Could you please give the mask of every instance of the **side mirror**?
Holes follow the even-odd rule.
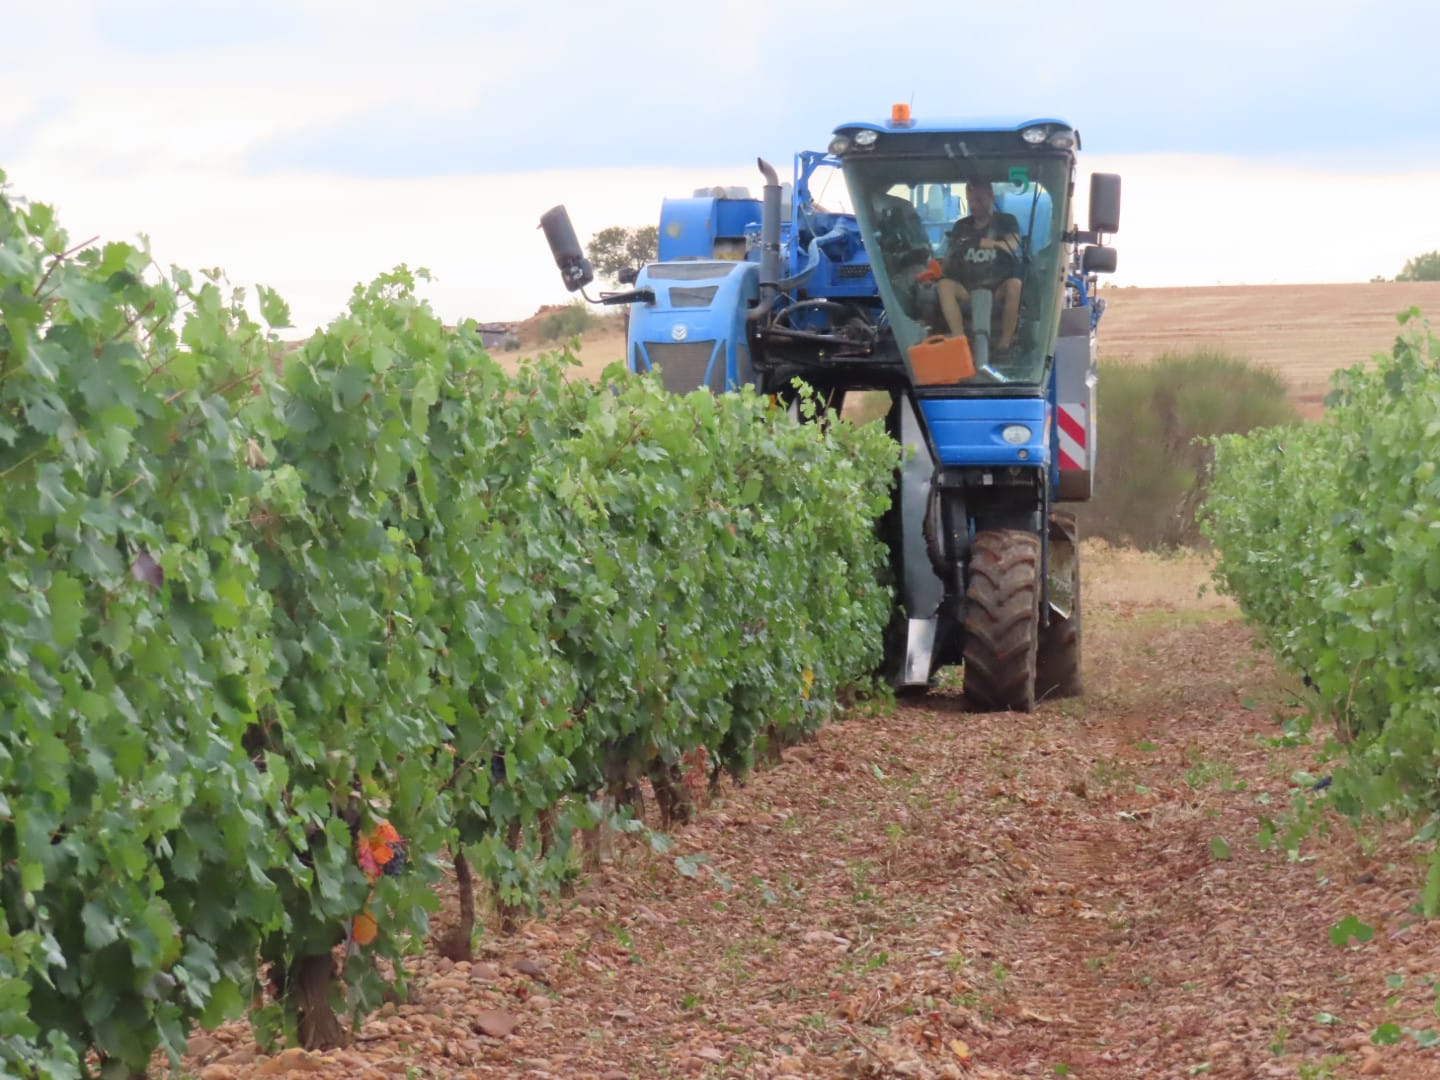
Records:
[[[1118,174],[1104,173],[1096,173],[1091,176],[1089,202],[1089,228],[1092,232],[1110,234],[1118,232],[1120,219],[1121,189],[1121,178]]]
[[[1115,248],[1095,245],[1089,245],[1084,248],[1082,255],[1082,269],[1085,274],[1098,273],[1112,273],[1116,270],[1117,262],[1117,252]]]
[[[594,280],[593,270],[580,245],[565,208],[561,205],[553,208],[541,216],[540,223],[567,290],[573,292],[583,288]]]

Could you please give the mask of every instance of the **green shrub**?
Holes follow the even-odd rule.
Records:
[[[1409,817],[1421,827],[1415,841],[1429,847],[1431,862],[1424,893],[1426,915],[1440,913],[1440,788],[1435,781],[1440,772],[1440,646],[1434,630],[1440,622],[1440,475],[1432,452],[1440,426],[1440,342],[1410,311],[1400,317],[1408,325],[1389,355],[1335,374],[1326,420],[1294,431],[1272,430],[1218,440],[1213,491],[1202,516],[1205,532],[1220,554],[1216,578],[1282,663],[1304,679],[1336,722],[1345,751],[1324,801],[1347,816]]]
[[[253,322],[215,271],[198,281],[182,270],[158,274],[147,250],[116,242],[74,251],[49,206],[10,199],[0,190],[0,574],[0,839],[0,1069],[7,1076],[78,1076],[86,1052],[94,1053],[105,1076],[135,1074],[158,1046],[178,1055],[193,1024],[211,1025],[240,1011],[253,980],[259,936],[286,916],[267,871],[293,859],[280,770],[254,761],[243,742],[274,658],[271,601],[256,552],[247,540],[247,502],[260,489],[262,451],[238,417],[282,351],[275,334]],[[272,328],[290,322],[282,302],[262,288],[259,305]]]
[[[1098,392],[1097,457],[1094,498],[1078,508],[1082,534],[1149,549],[1188,546],[1201,542],[1195,515],[1204,498],[1213,452],[1205,439],[1299,421],[1279,375],[1250,361],[1209,347],[1184,353],[1166,353],[1142,365],[1101,360]]]
[[[583,301],[576,300],[549,315],[542,321],[540,329],[542,339],[546,341],[557,341],[571,338],[593,328],[598,318]]]
[[[9,199],[0,188],[0,580],[0,909],[0,1074],[30,1078],[139,1074],[158,1048],[176,1060],[191,1030],[240,1015],[255,999],[263,956],[276,1000],[251,1014],[259,1035],[329,1048],[345,1039],[334,1005],[357,1017],[376,1004],[428,929],[441,846],[458,841],[510,903],[535,888],[504,838],[571,794],[591,795],[621,758],[668,764],[696,746],[738,773],[763,735],[811,728],[877,666],[890,598],[877,579],[885,557],[874,522],[887,509],[897,447],[877,426],[798,424],[756,393],[676,395],[612,366],[601,383],[568,378],[565,356],[505,371],[487,357],[474,323],[448,328],[416,294],[416,275],[401,267],[354,291],[348,310],[277,363],[289,312],[273,291],[259,289],[260,326],[219,274],[157,273],[147,251],[123,243],[73,249],[49,207]],[[343,987],[334,986],[334,950],[344,943]]]

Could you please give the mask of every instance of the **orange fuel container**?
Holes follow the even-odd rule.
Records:
[[[964,336],[948,337],[936,335],[910,347],[909,354],[916,385],[940,385],[956,383],[969,378],[976,373],[968,340]]]

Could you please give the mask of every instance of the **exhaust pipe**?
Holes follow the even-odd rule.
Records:
[[[760,294],[760,310],[766,310],[774,300],[778,292],[777,283],[780,271],[780,226],[781,190],[778,176],[774,168],[764,160],[757,158],[757,164],[765,180],[763,191],[759,272]]]

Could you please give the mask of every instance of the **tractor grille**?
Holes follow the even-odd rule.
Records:
[[[647,342],[645,348],[654,366],[661,368],[661,380],[666,389],[682,393],[706,386],[705,377],[706,368],[715,345],[715,341],[695,341],[691,342]],[[712,382],[719,384],[710,388],[717,390],[723,389],[725,376],[723,363],[717,359],[716,369]]]
[[[672,307],[683,308],[708,307],[719,289],[718,285],[710,286],[674,286],[669,289],[668,294],[669,302]]]
[[[736,264],[732,261],[695,260],[664,263],[652,263],[646,269],[649,280],[699,280],[720,278],[728,275]]]
[[[836,267],[836,278],[842,280],[863,278],[869,276],[871,272],[870,264],[844,264]]]

